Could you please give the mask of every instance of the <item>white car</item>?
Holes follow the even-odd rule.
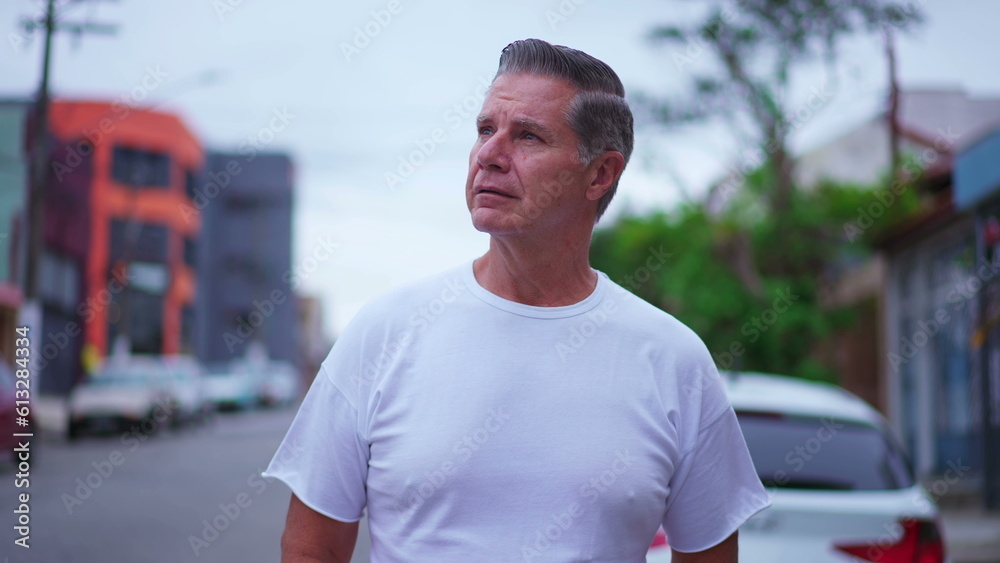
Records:
[[[167,355],[165,356],[151,356],[150,361],[159,364],[157,369],[162,369],[167,382],[168,390],[177,408],[176,415],[174,421],[178,424],[203,421],[208,413],[211,404],[207,400],[202,367],[193,357],[182,355]]]
[[[163,372],[150,362],[115,362],[106,364],[85,381],[74,388],[68,402],[69,417],[67,435],[69,439],[77,439],[84,431],[107,432],[123,431],[135,426],[148,435],[174,421],[177,409],[170,392],[169,384]]]
[[[272,361],[260,372],[259,394],[260,402],[265,405],[273,406],[290,404],[299,398],[300,382],[299,372],[292,363],[280,361]]]
[[[748,563],[803,561],[810,563],[857,563],[862,561],[936,563],[947,562],[936,504],[913,476],[906,459],[888,431],[884,417],[862,400],[837,386],[780,376],[751,373],[727,373],[725,378],[729,397],[735,409],[757,471],[771,497],[772,506],[753,517],[739,530],[740,562]],[[648,552],[647,563],[670,562],[669,539],[661,529]]]
[[[235,361],[231,362],[207,365],[205,381],[206,398],[219,410],[243,410],[252,408],[257,403],[257,392],[254,379],[245,362]]]

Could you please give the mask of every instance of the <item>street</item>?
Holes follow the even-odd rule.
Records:
[[[0,530],[0,562],[5,563],[91,563],[96,561],[189,562],[270,562],[279,560],[279,542],[290,492],[282,483],[259,477],[293,418],[295,407],[219,415],[204,426],[164,431],[143,441],[133,436],[122,441],[121,435],[89,437],[70,443],[58,438],[35,438],[31,444],[30,489],[30,550],[13,544],[19,535],[14,531],[18,489],[14,486],[17,470],[8,463],[0,467]],[[963,511],[942,514],[954,563],[997,562],[999,519]],[[369,549],[368,533],[363,520],[353,562],[366,561]]]
[[[204,426],[163,431],[144,440],[120,435],[86,437],[72,444],[55,438],[35,439],[31,444],[29,550],[13,544],[19,535],[14,531],[18,489],[14,485],[16,470],[8,463],[0,471],[0,505],[1,553],[4,563],[36,562],[87,563],[101,561],[185,562],[279,561],[279,543],[290,493],[284,483],[259,477],[295,414],[295,408],[218,415]],[[362,525],[354,561],[366,561],[368,549],[367,529]]]

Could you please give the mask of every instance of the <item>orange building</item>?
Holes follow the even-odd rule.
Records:
[[[176,353],[193,351],[193,311],[196,289],[195,252],[201,216],[191,212],[194,184],[204,164],[204,151],[195,136],[176,115],[116,103],[58,100],[50,106],[50,131],[53,149],[46,202],[45,246],[50,271],[76,271],[78,295],[64,300],[76,304],[72,312],[63,307],[61,316],[46,315],[46,334],[79,322],[79,351],[90,357],[104,357],[121,344],[129,342],[132,353]],[[71,387],[77,373],[48,373],[46,380],[61,380],[63,384],[45,385],[55,391]],[[75,361],[51,362],[49,371],[80,371],[79,353]]]

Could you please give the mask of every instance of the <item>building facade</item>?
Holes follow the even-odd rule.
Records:
[[[105,102],[56,100],[50,106],[50,165],[47,177],[43,246],[39,275],[45,339],[41,346],[41,392],[64,396],[92,363],[112,353],[170,354],[194,351],[195,257],[200,224],[198,218],[182,214],[205,161],[199,141],[178,117],[165,113]]]
[[[928,480],[950,475],[949,493],[970,494],[992,509],[1000,509],[1000,290],[1000,129],[968,144],[954,156],[953,186],[941,195],[936,206],[908,228],[899,230],[886,244],[885,338],[887,354],[884,376],[889,402],[888,414],[913,456],[918,475]]]
[[[288,361],[300,367],[299,316],[296,293],[297,288],[291,261],[294,170],[291,159],[285,154],[245,153],[209,153],[205,172],[194,192],[192,213],[201,216],[203,241],[199,258],[199,307],[197,356],[206,363],[220,363],[243,357],[254,347],[266,353],[270,359]]]

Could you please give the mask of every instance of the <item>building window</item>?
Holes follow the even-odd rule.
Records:
[[[75,262],[63,256],[46,251],[42,254],[39,266],[39,292],[42,299],[47,305],[67,313],[71,313],[79,302],[78,295],[80,284],[80,273],[79,268]]]
[[[116,146],[113,150],[112,175],[117,182],[134,187],[156,187],[165,188],[170,186],[170,159],[168,154]]]
[[[230,210],[235,212],[252,213],[258,212],[259,210],[267,205],[266,199],[260,196],[240,194],[231,194],[226,199],[226,207]]]
[[[110,249],[109,263],[113,264],[118,261],[132,262],[137,261],[167,263],[168,253],[168,228],[164,225],[160,225],[128,220],[112,219],[109,239]]]
[[[161,354],[163,350],[163,320],[164,298],[160,295],[154,295],[131,287],[120,293],[112,295],[112,302],[117,310],[115,315],[109,319],[108,328],[109,344],[113,346],[118,336],[123,333],[124,326],[129,326],[128,336],[131,354]]]
[[[181,308],[181,321],[180,348],[182,353],[191,354],[195,354],[195,313],[193,307],[188,305]]]
[[[185,264],[192,268],[196,268],[197,256],[197,241],[195,237],[189,236],[185,236],[183,239],[183,260]]]
[[[195,174],[190,170],[184,170],[185,189],[185,193],[190,200],[194,201],[196,193],[196,185]]]

